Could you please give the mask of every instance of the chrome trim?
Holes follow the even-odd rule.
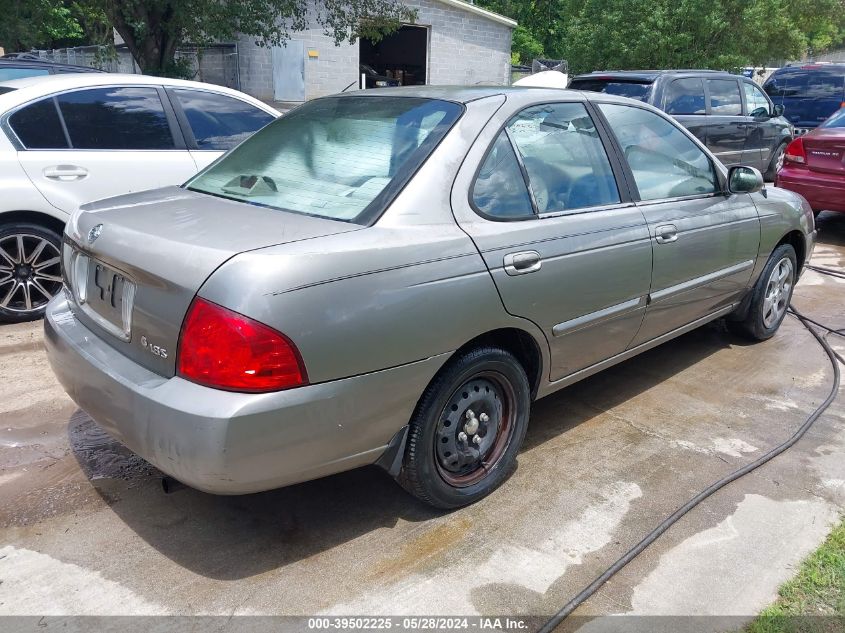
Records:
[[[558,324],[553,327],[552,332],[555,338],[613,318],[627,312],[633,311],[646,305],[646,297],[643,296],[590,313],[575,318]]]
[[[673,295],[681,293],[694,288],[711,282],[743,271],[752,268],[754,264],[754,260],[748,260],[732,266],[718,270],[703,276],[697,277],[673,286],[654,292],[649,295],[649,303],[659,301]]]

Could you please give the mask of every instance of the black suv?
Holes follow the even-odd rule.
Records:
[[[783,106],[775,106],[762,89],[749,78],[718,71],[696,70],[664,70],[660,71],[599,71],[574,77],[569,85],[569,89],[603,92],[637,99],[657,107],[674,117],[697,137],[727,166],[742,164],[758,168],[771,181],[782,163],[785,147],[793,139],[793,127],[783,116]]]
[[[44,59],[28,53],[12,53],[0,57],[0,82],[34,76],[67,73],[105,72],[94,68],[59,63]]]

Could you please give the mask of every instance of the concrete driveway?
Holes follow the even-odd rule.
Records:
[[[752,346],[728,334],[719,323],[702,328],[537,403],[516,473],[499,491],[472,507],[448,514],[434,512],[414,501],[375,467],[267,493],[241,497],[217,497],[186,489],[163,495],[156,470],[111,440],[65,396],[53,378],[42,350],[40,323],[0,328],[0,614],[70,615],[141,614],[551,614],[673,510],[700,489],[787,438],[828,393],[832,373],[825,354],[795,318],[788,316],[777,337]],[[772,600],[779,583],[790,577],[797,563],[820,543],[845,506],[845,400],[838,401],[793,450],[708,499],[577,611],[580,616],[612,614],[751,615]],[[797,287],[795,303],[806,315],[845,328],[845,282],[809,272]],[[845,213],[820,217],[821,241],[813,261],[818,265],[845,268]],[[586,628],[601,628],[603,620],[593,620]]]

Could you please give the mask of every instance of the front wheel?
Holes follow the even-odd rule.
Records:
[[[402,469],[397,479],[406,490],[424,502],[441,509],[453,509],[475,502],[496,489],[509,475],[515,466],[517,454],[524,438],[530,412],[530,387],[524,369],[514,356],[502,348],[485,346],[464,353],[452,359],[426,389],[410,423],[407,444]]]
[[[61,239],[54,231],[34,224],[0,224],[0,322],[11,323],[31,320],[43,317],[47,302],[62,289],[61,264]]]
[[[764,180],[773,182],[775,179],[779,170],[783,167],[786,147],[786,144],[780,144],[770,159],[770,164],[764,175]]]
[[[793,246],[783,243],[773,251],[760,277],[754,287],[748,312],[744,320],[736,322],[727,322],[731,329],[753,340],[761,341],[769,339],[775,334],[784,318],[791,300],[797,275],[797,260]]]

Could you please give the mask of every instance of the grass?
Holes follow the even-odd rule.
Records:
[[[833,530],[822,545],[802,563],[796,576],[780,587],[777,601],[765,609],[746,629],[746,633],[840,633],[845,630],[845,520]]]

